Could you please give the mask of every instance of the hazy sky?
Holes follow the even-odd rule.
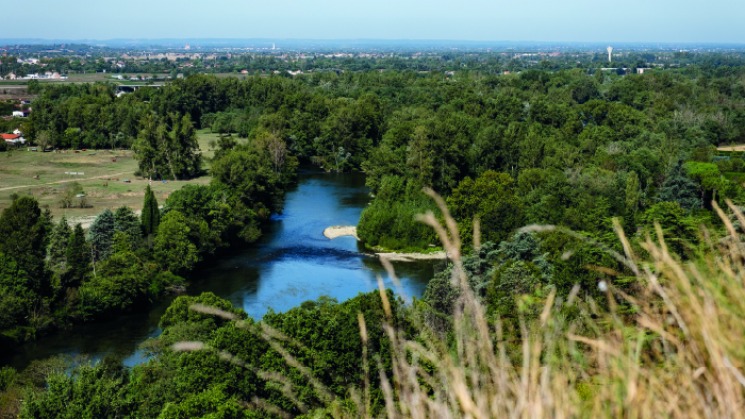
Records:
[[[11,17],[0,28],[0,38],[53,38],[76,39],[149,38],[201,38],[420,39],[535,41],[642,42],[718,42],[745,43],[745,0],[631,0],[614,1],[584,0],[380,0],[372,1],[346,0],[215,0],[195,2],[180,0],[127,0],[117,1],[71,0],[0,0],[0,15]]]

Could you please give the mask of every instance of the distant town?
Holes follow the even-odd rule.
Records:
[[[617,44],[611,55],[604,44],[489,43],[477,42],[472,43],[440,41],[296,41],[274,42],[266,40],[246,41],[215,40],[195,41],[111,41],[107,44],[54,43],[50,44],[19,40],[0,40],[0,77],[5,81],[66,81],[72,76],[89,75],[69,81],[154,81],[181,77],[196,73],[247,75],[279,73],[295,76],[316,71],[337,71],[401,70],[450,72],[461,71],[477,71],[492,74],[513,72],[536,67],[543,69],[578,68],[599,69],[606,71],[635,72],[650,68],[679,67],[711,60],[713,65],[727,64],[727,59],[734,64],[745,61],[745,45],[675,45]]]

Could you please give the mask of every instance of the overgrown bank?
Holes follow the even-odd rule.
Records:
[[[440,417],[555,416],[615,417],[620,415],[682,417],[736,416],[745,402],[745,394],[740,379],[745,360],[740,352],[744,310],[743,301],[741,228],[730,222],[726,215],[745,221],[736,207],[723,213],[727,232],[713,237],[708,251],[686,264],[660,238],[629,242],[618,227],[620,253],[583,241],[608,257],[603,282],[562,284],[550,256],[539,254],[541,243],[555,235],[574,235],[548,227],[526,229],[513,239],[460,257],[458,229],[441,226],[438,232],[448,252],[454,256],[450,268],[431,283],[423,299],[410,306],[403,305],[389,292],[364,294],[341,304],[325,299],[306,303],[284,314],[270,314],[257,323],[229,303],[210,294],[176,299],[161,320],[164,333],[149,345],[155,356],[151,361],[128,370],[106,362],[78,368],[70,375],[61,370],[50,375],[47,390],[29,393],[20,416],[111,417],[117,416],[188,417],[209,415],[236,417]],[[3,374],[5,388],[12,391],[22,384],[21,377],[6,369]],[[435,217],[428,217],[427,224],[438,225]]]
[[[78,225],[71,229],[64,217],[54,224],[48,211],[42,210],[31,196],[18,197],[0,216],[4,234],[0,244],[1,271],[0,282],[0,335],[5,347],[34,338],[37,334],[78,322],[90,321],[115,315],[149,303],[172,287],[184,285],[183,278],[201,261],[234,242],[254,242],[261,234],[262,223],[273,213],[280,209],[285,188],[295,180],[296,165],[294,157],[288,155],[282,167],[273,166],[265,143],[255,143],[221,149],[211,164],[213,180],[209,185],[188,185],[172,193],[161,210],[148,186],[141,217],[137,217],[130,208],[122,207],[113,212],[105,209],[92,223],[87,233]]]

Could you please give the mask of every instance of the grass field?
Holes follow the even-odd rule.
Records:
[[[144,196],[144,191],[149,181],[135,176],[137,164],[130,150],[91,150],[78,152],[46,153],[29,151],[24,148],[0,154],[0,211],[11,204],[13,194],[30,195],[36,198],[42,206],[47,206],[55,217],[65,216],[70,219],[87,224],[99,213],[106,208],[114,209],[124,205],[140,211]],[[208,175],[187,181],[152,182],[152,188],[160,204],[174,191],[186,184],[208,184],[210,179]],[[71,182],[78,182],[83,188],[90,208],[61,208],[60,202]],[[209,169],[209,161],[213,156],[215,151],[210,148],[210,142],[219,136],[204,130],[198,133],[199,146],[205,160],[204,167]],[[76,175],[64,174],[67,172],[84,173]]]

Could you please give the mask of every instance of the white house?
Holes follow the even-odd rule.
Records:
[[[13,111],[12,116],[15,117],[25,117],[25,116],[24,112],[20,111]]]

